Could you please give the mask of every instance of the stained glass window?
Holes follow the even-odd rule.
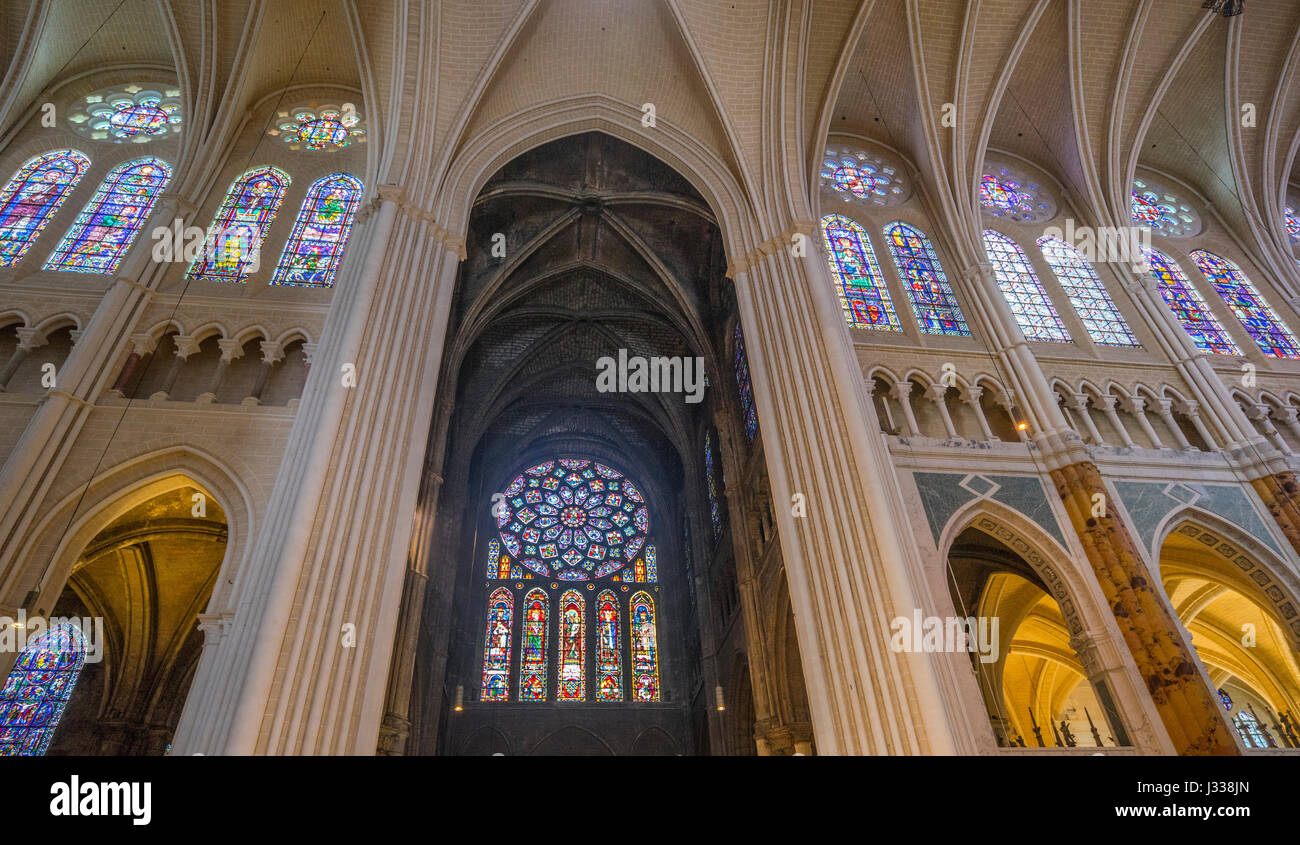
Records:
[[[336,173],[315,182],[308,190],[306,198],[273,276],[272,284],[323,287],[332,286],[348,240],[364,187],[357,179],[342,173]]]
[[[1276,358],[1300,358],[1300,343],[1274,310],[1236,264],[1215,254],[1202,250],[1194,250],[1190,256],[1221,298],[1229,307],[1264,353]]]
[[[0,693],[0,756],[41,756],[46,752],[85,661],[85,641],[81,629],[74,624],[64,623],[45,631],[34,637],[21,652]]]
[[[901,329],[866,231],[857,223],[840,215],[828,215],[822,219],[823,242],[832,274],[847,322],[854,327],[896,331]]]
[[[1006,235],[987,229],[984,233],[985,245],[998,285],[1026,339],[1036,341],[1070,342],[1071,338],[1020,246]]]
[[[900,276],[911,301],[919,327],[927,334],[970,336],[970,331],[964,319],[954,293],[947,280],[931,242],[921,231],[905,223],[895,222],[885,227],[884,234]]]
[[[11,179],[0,194],[0,267],[14,266],[24,255],[89,167],[90,161],[83,153],[72,150],[62,150],[33,158],[24,164]]]
[[[650,583],[657,583],[657,553],[654,545],[647,544],[644,558],[646,566],[646,580]]]
[[[483,672],[481,701],[507,701],[508,697],[514,599],[509,589],[502,587],[494,591],[489,598],[483,664]]]
[[[1292,206],[1287,206],[1284,210],[1284,221],[1286,232],[1292,243],[1300,243],[1300,216]]]
[[[704,445],[705,475],[713,532],[715,539],[721,534],[721,515],[713,464],[713,453],[711,441],[711,431],[707,431]]]
[[[1222,703],[1227,711],[1231,711],[1233,704],[1231,697],[1225,690],[1219,688],[1218,694]]]
[[[1173,193],[1149,180],[1136,179],[1131,194],[1131,212],[1133,220],[1140,225],[1150,227],[1153,232],[1169,237],[1187,237],[1199,233],[1201,227],[1199,215],[1186,203]]]
[[[862,153],[829,149],[824,156],[821,174],[822,184],[843,195],[845,199],[869,200],[875,204],[885,204],[890,196],[900,194],[902,190],[894,168]]]
[[[1203,298],[1191,285],[1178,265],[1166,255],[1158,250],[1144,247],[1143,252],[1147,259],[1162,296],[1171,310],[1199,349],[1212,353],[1234,355],[1241,353],[1212,314]]]
[[[1020,190],[1020,185],[1014,180],[999,180],[995,175],[987,174],[982,177],[979,189],[979,195],[982,206],[991,210],[1006,212],[1013,212],[1032,209],[1031,198],[1028,194]]]
[[[660,700],[657,637],[654,603],[649,594],[641,590],[632,596],[629,608],[634,700],[640,702],[655,702]]]
[[[548,615],[549,599],[542,589],[532,589],[523,601],[523,629],[520,656],[519,701],[546,701],[547,667]]]
[[[735,329],[735,367],[745,431],[748,438],[751,442],[756,435],[758,430],[757,414],[744,343],[743,333],[738,320]]]
[[[602,702],[621,702],[623,698],[623,685],[621,653],[622,647],[619,626],[619,611],[617,599],[612,591],[604,590],[597,596],[597,667],[596,700]]]
[[[585,603],[582,595],[575,590],[568,590],[561,596],[559,604],[559,647],[557,701],[585,701]]]
[[[1260,748],[1275,747],[1270,737],[1265,734],[1256,718],[1246,711],[1240,711],[1234,719],[1238,731],[1247,747]]]
[[[274,167],[264,167],[247,172],[233,184],[214,220],[204,247],[204,254],[198,257],[187,272],[190,279],[241,283],[247,275],[260,267],[260,253],[263,242],[284,198],[290,179],[286,173]]]
[[[1138,347],[1139,343],[1111,298],[1092,265],[1081,256],[1073,245],[1057,238],[1043,236],[1037,243],[1045,259],[1056,275],[1074,308],[1094,342],[1103,345],[1123,347]]]
[[[590,460],[564,459],[536,465],[518,476],[507,489],[496,513],[500,538],[506,550],[533,573],[566,581],[587,581],[613,574],[638,558],[649,530],[648,510],[640,491],[617,470]]]
[[[120,164],[110,172],[45,264],[43,269],[77,272],[110,274],[115,272],[150,214],[157,198],[171,177],[171,167],[157,158],[145,158]]]

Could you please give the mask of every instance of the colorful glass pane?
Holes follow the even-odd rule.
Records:
[[[0,193],[0,267],[12,267],[22,258],[84,174],[91,161],[81,152],[64,150],[32,158],[19,169]]]
[[[991,174],[987,174],[982,177],[979,189],[979,195],[981,203],[986,208],[1004,211],[1014,211],[1031,208],[1030,204],[1031,198],[1028,194],[1021,191],[1018,183],[1012,179],[1000,180]]]
[[[895,222],[885,228],[884,233],[894,261],[911,302],[919,326],[926,334],[970,336],[970,331],[964,319],[956,298],[930,241],[921,231],[905,223]]]
[[[485,641],[481,701],[507,701],[508,697],[514,598],[508,589],[501,587],[494,591],[489,598]]]
[[[1204,299],[1191,285],[1178,265],[1163,253],[1151,248],[1144,247],[1143,251],[1162,296],[1173,313],[1198,348],[1204,351],[1219,354],[1238,355],[1239,350],[1210,311]]]
[[[204,246],[204,253],[195,260],[188,272],[189,279],[230,282],[242,282],[247,275],[260,267],[260,253],[263,242],[284,198],[290,179],[286,173],[274,167],[264,167],[247,172],[232,185],[214,220]]]
[[[632,596],[629,607],[634,700],[638,702],[655,702],[660,700],[656,620],[653,600],[647,592],[638,592]]]
[[[542,589],[533,589],[526,595],[523,605],[523,629],[520,656],[519,701],[544,701],[546,697],[547,667],[548,617],[549,599]]]
[[[713,532],[715,538],[721,533],[721,515],[713,464],[713,452],[711,442],[711,431],[707,431],[704,445],[705,475]]]
[[[72,226],[44,265],[46,270],[110,274],[115,272],[150,214],[155,202],[172,175],[170,167],[157,158],[146,158],[120,164],[109,173],[88,204],[81,210]]]
[[[1247,747],[1262,748],[1276,747],[1274,741],[1262,729],[1257,719],[1246,711],[1240,711],[1234,719],[1238,731]]]
[[[1021,247],[1008,237],[991,229],[983,232],[986,249],[998,285],[1026,339],[1033,341],[1071,342],[1070,336]]]
[[[319,180],[310,187],[289,239],[273,276],[272,284],[323,287],[332,286],[352,228],[363,190],[362,183],[347,174],[336,173]]]
[[[499,540],[494,539],[488,542],[488,553],[487,578],[494,579],[500,577],[500,568],[499,564],[500,552],[500,544]]]
[[[840,300],[847,322],[854,327],[896,331],[900,328],[889,294],[885,288],[882,275],[866,232],[858,223],[840,215],[828,215],[822,219],[823,241],[832,275],[835,279]]]
[[[602,702],[621,702],[623,698],[623,681],[621,663],[622,646],[619,627],[619,612],[617,600],[613,591],[601,591],[597,599],[597,677],[596,700]]]
[[[638,558],[649,531],[648,508],[638,489],[618,471],[597,462],[583,459],[565,459],[536,465],[518,476],[511,484],[496,510],[500,540],[506,551],[535,574],[567,581],[588,581],[612,574]]]
[[[1135,179],[1131,193],[1131,214],[1134,221],[1140,225],[1149,227],[1154,233],[1173,238],[1186,237],[1197,234],[1201,228],[1200,216],[1190,206],[1173,193],[1147,179]]]
[[[1225,690],[1219,688],[1218,694],[1222,703],[1227,711],[1231,711],[1233,704],[1231,697]]]
[[[568,590],[561,596],[559,606],[559,648],[557,701],[585,701],[585,605],[582,596],[575,590]]]
[[[645,553],[646,579],[649,583],[657,583],[657,553],[654,544],[647,544]]]
[[[1092,265],[1081,256],[1073,245],[1056,238],[1043,236],[1037,243],[1045,259],[1054,272],[1093,341],[1101,345],[1124,347],[1138,347],[1139,343],[1111,298]]]
[[[747,438],[752,441],[756,435],[758,430],[757,414],[746,354],[742,330],[738,320],[735,329],[735,368],[739,395]]]
[[[1285,228],[1289,238],[1294,243],[1300,242],[1300,217],[1292,206],[1287,206],[1284,210],[1284,218]]]
[[[1215,254],[1202,250],[1195,250],[1189,254],[1202,273],[1265,354],[1277,358],[1300,358],[1300,343],[1257,289],[1234,263]]]
[[[74,624],[64,623],[45,631],[33,638],[21,652],[0,693],[0,756],[41,756],[46,752],[85,661],[85,641],[81,629]]]

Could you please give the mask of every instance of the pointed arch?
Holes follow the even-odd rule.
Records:
[[[824,216],[821,222],[824,247],[831,274],[834,279],[846,320],[852,327],[896,331],[901,329],[866,230],[859,224],[841,215],[832,214]]]
[[[948,281],[928,236],[916,228],[899,220],[885,226],[884,234],[897,270],[910,299],[918,326],[927,334],[970,336],[970,331],[960,309],[956,296]]]
[[[260,263],[259,255],[264,239],[282,203],[291,179],[284,171],[274,167],[262,167],[248,171],[233,183],[214,220],[204,246],[204,252],[192,264],[186,276],[192,280],[243,282],[249,273],[254,272]]]
[[[1037,244],[1045,259],[1053,271],[1093,341],[1100,345],[1135,348],[1140,346],[1126,321],[1116,306],[1091,263],[1084,259],[1074,246],[1058,238],[1047,236],[1038,239]]]
[[[360,181],[345,173],[333,173],[311,184],[271,281],[275,285],[291,285],[315,287],[332,287],[348,241],[364,188]]]
[[[585,601],[577,590],[569,589],[561,595],[559,605],[558,668],[557,701],[585,701]]]
[[[597,644],[596,655],[597,678],[595,696],[598,702],[623,702],[622,642],[619,618],[619,607],[614,591],[604,590],[598,595],[596,605]]]
[[[633,699],[638,702],[656,702],[660,700],[659,672],[655,607],[652,597],[645,591],[639,591],[632,596],[629,605],[629,628],[631,640],[633,683]]]
[[[44,265],[45,270],[103,274],[114,273],[130,248],[150,214],[157,199],[173,174],[170,166],[159,158],[147,157],[123,163],[111,170]]]
[[[1072,342],[1070,335],[1019,244],[1007,236],[994,230],[985,230],[983,234],[987,254],[1000,289],[1009,306],[1018,325],[1028,341]]]
[[[1142,247],[1161,295],[1170,309],[1198,348],[1206,352],[1219,354],[1238,355],[1240,351],[1211,312],[1200,294],[1190,283],[1177,263],[1165,254],[1153,248]]]
[[[76,683],[86,657],[86,643],[81,629],[73,622],[62,622],[39,634],[22,650],[0,694],[0,756],[42,756],[48,747]]]
[[[12,267],[20,261],[90,166],[90,158],[75,150],[66,149],[31,158],[13,176],[0,194],[0,267]]]
[[[1259,291],[1234,262],[1205,250],[1194,250],[1189,255],[1207,280],[1265,354],[1277,358],[1300,358],[1300,343]]]
[[[483,672],[480,701],[508,701],[514,597],[506,587],[500,587],[489,596],[483,660]]]
[[[523,620],[519,680],[519,701],[544,701],[546,697],[547,667],[547,649],[549,634],[549,600],[544,590],[535,587],[525,595],[522,612]]]

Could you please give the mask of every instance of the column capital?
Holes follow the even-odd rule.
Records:
[[[1077,410],[1086,412],[1089,401],[1092,397],[1086,393],[1074,393],[1069,395],[1073,402],[1073,407]]]
[[[317,343],[313,342],[304,342],[302,345],[302,350],[304,354],[306,364],[310,366],[312,364],[313,358],[319,347]]]
[[[172,337],[176,348],[175,354],[179,358],[186,359],[199,349],[199,343],[194,336],[177,334]]]
[[[946,398],[949,386],[940,382],[934,382],[928,388],[928,392],[932,401],[942,404]]]
[[[1112,395],[1107,394],[1095,398],[1094,401],[1103,411],[1108,412],[1115,410],[1119,398]]]
[[[148,333],[138,333],[130,336],[131,349],[133,353],[141,356],[152,353],[156,348],[158,340]]]
[[[19,327],[16,331],[19,341],[16,348],[29,352],[46,344],[48,339],[44,332],[35,328]]]
[[[1127,410],[1136,415],[1143,414],[1146,406],[1146,399],[1136,395],[1132,395],[1126,398],[1125,405]]]
[[[218,344],[221,354],[221,360],[228,363],[243,356],[243,345],[234,339],[224,338],[218,340]]]
[[[277,341],[264,340],[260,344],[260,349],[265,363],[272,364],[279,362],[284,358],[284,349],[282,344]]]
[[[1273,418],[1288,423],[1293,423],[1297,421],[1297,415],[1300,410],[1293,406],[1287,405],[1285,406],[1277,406],[1271,407],[1270,414]]]
[[[894,398],[900,400],[909,399],[914,389],[913,384],[909,379],[900,379],[893,382],[890,389],[890,395]]]
[[[979,401],[983,394],[985,389],[983,387],[975,385],[968,385],[961,393],[961,400],[969,404],[976,405]]]
[[[815,220],[792,220],[785,230],[756,244],[743,255],[729,259],[725,275],[734,281],[737,275],[744,273],[781,249],[790,247],[794,242],[794,236],[799,233],[812,240],[818,232],[819,226]]]
[[[1196,400],[1184,400],[1181,404],[1180,410],[1188,416],[1194,418],[1199,416],[1200,403]]]

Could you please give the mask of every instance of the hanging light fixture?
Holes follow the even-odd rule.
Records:
[[[464,708],[464,689],[463,685],[458,685],[456,688],[454,707],[454,712],[462,712]]]
[[[715,685],[715,705],[717,711],[725,711],[724,691],[722,685]]]
[[[1204,0],[1201,8],[1217,12],[1221,12],[1222,16],[1226,18],[1240,15],[1244,10],[1244,6],[1245,0]]]

